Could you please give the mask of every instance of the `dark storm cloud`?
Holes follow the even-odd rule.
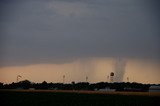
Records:
[[[1,51],[1,64],[6,65],[12,65],[29,64],[45,62],[51,62],[58,63],[71,61],[77,58],[94,57],[123,57],[140,58],[159,59],[160,49],[160,21],[159,4],[158,0],[131,0],[133,1],[125,0],[58,0],[14,0],[16,1],[8,0],[0,0],[1,15],[0,19]]]

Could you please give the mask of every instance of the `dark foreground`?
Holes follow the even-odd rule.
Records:
[[[108,92],[110,93],[84,91],[57,91],[35,90],[31,91],[27,90],[19,90],[21,91],[15,90],[8,90],[2,91],[4,90],[0,91],[0,106],[160,106],[160,95],[155,93],[154,94],[144,93],[128,93],[124,92],[120,93],[114,93]]]

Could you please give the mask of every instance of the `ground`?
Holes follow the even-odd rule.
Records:
[[[160,106],[160,91],[159,93],[139,92],[108,92],[88,91],[66,91],[46,90],[0,90],[0,106]]]

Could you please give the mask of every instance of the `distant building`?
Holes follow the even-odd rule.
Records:
[[[112,89],[107,87],[103,89],[99,89],[99,91],[108,91],[112,92],[116,91],[116,89]]]
[[[35,88],[29,88],[29,90],[35,90]]]
[[[149,92],[160,92],[160,85],[151,85],[149,88]]]
[[[25,88],[19,87],[17,88],[15,89],[17,90],[23,90]]]
[[[140,88],[124,88],[124,91],[131,92],[143,92],[145,91]]]

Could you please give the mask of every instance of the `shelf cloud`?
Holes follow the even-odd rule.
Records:
[[[0,43],[0,52],[1,66],[10,65],[21,65],[41,63],[56,63],[58,64],[73,61],[78,58],[103,57],[116,57],[133,58],[148,59],[155,60],[159,62],[160,56],[160,29],[160,20],[159,6],[160,2],[157,0],[131,0],[133,1],[125,0],[57,0],[16,0],[12,1],[6,0],[1,0],[0,3]]]

